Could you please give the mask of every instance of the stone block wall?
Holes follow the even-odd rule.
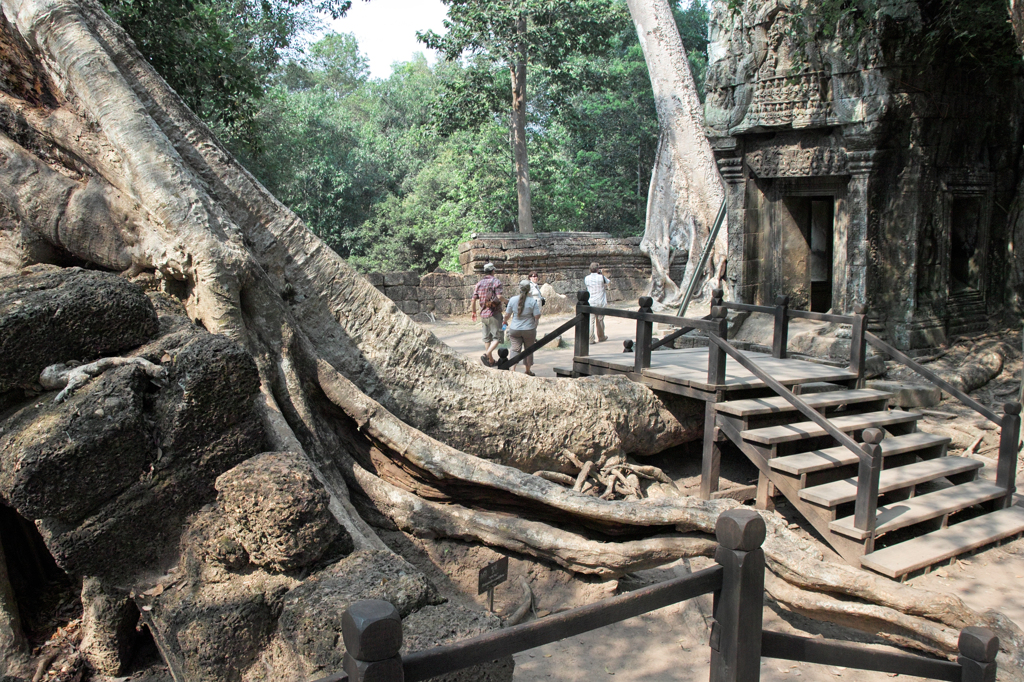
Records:
[[[519,282],[535,269],[540,276],[540,284],[549,283],[558,293],[568,296],[573,304],[593,261],[599,262],[605,275],[609,278],[608,298],[610,303],[633,302],[644,293],[650,278],[650,260],[639,249],[640,238],[615,239],[604,233],[557,233],[523,237],[516,235],[482,235],[459,246],[460,261],[463,265],[463,273],[437,272],[420,275],[414,272],[368,273],[369,281],[407,314],[431,313],[444,316],[469,315],[475,285],[483,275],[483,265],[490,261],[496,265],[496,274],[503,283],[506,298],[516,294]],[[684,262],[671,273],[677,280],[681,278]]]

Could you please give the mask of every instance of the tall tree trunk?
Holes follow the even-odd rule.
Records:
[[[0,0],[0,54],[9,68],[0,72],[0,271],[8,275],[31,263],[77,258],[131,276],[158,273],[166,291],[181,298],[193,320],[242,344],[254,357],[261,377],[261,412],[274,448],[304,454],[316,468],[333,496],[331,508],[362,546],[384,547],[356,509],[362,508],[413,532],[480,541],[565,565],[575,571],[610,576],[683,556],[709,553],[707,538],[682,533],[712,533],[718,514],[736,503],[673,496],[624,502],[588,496],[528,474],[539,469],[577,472],[581,461],[649,454],[700,435],[704,404],[693,401],[662,402],[647,387],[617,377],[549,381],[475,366],[414,323],[332,251],[248,174],[164,83],[95,0]],[[928,651],[955,654],[955,629],[974,622],[995,624],[1019,671],[1024,638],[1017,629],[970,610],[955,598],[897,585],[854,569],[825,562],[814,546],[793,534],[781,518],[766,513],[772,536],[766,546],[779,602],[821,618],[843,617],[843,622]]]
[[[645,232],[640,248],[650,257],[652,265],[651,293],[664,307],[678,307],[690,277],[697,277],[699,282],[720,279],[727,252],[726,230],[722,229],[714,246],[714,251],[704,272],[695,272],[696,261],[707,240],[719,207],[725,196],[723,183],[705,134],[702,107],[668,0],[627,0],[650,74],[659,122],[659,144],[649,190]],[[669,271],[674,260],[685,254],[688,260],[683,281],[678,284],[672,281]]]
[[[512,135],[518,203],[518,232],[523,233],[533,233],[531,197],[526,136],[526,107],[527,51],[525,37],[527,22],[525,15],[521,15],[517,22],[517,32],[521,37],[517,45],[515,61],[510,65],[512,92]]]

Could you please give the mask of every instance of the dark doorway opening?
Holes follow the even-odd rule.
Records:
[[[825,312],[832,308],[833,280],[834,200],[830,197],[811,197],[810,202],[810,218],[807,230],[810,253],[810,266],[811,312]]]
[[[954,294],[969,291],[977,291],[981,289],[981,274],[980,231],[982,208],[981,198],[972,196],[957,196],[952,199],[950,210],[950,293]]]
[[[834,200],[833,196],[785,196],[782,201],[786,209],[783,216],[777,213],[779,235],[782,246],[781,281],[783,293],[790,295],[792,306],[818,312],[825,312],[832,308],[833,286]]]

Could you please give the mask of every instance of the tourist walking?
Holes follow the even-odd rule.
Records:
[[[480,356],[481,362],[488,367],[493,367],[495,363],[493,354],[503,339],[502,324],[500,320],[503,293],[501,280],[494,276],[495,266],[491,263],[486,263],[483,268],[484,276],[476,285],[471,303],[473,322],[477,317],[477,306],[479,302],[481,308],[480,315],[483,332],[482,338],[485,348],[485,353]]]
[[[540,301],[541,306],[545,305],[546,301],[544,297],[541,294],[539,283],[539,277],[538,272],[534,271],[529,274],[529,282],[531,286],[530,295]]]
[[[608,278],[604,276],[598,263],[593,261],[590,265],[590,274],[585,277],[584,282],[589,294],[589,305],[596,307],[607,307],[606,289],[609,282]],[[595,343],[607,340],[604,323],[604,316],[591,314],[590,319],[589,342]]]
[[[518,295],[512,297],[507,304],[503,320],[508,326],[511,345],[512,357],[517,356],[523,349],[536,343],[538,323],[542,313],[539,299],[531,295],[531,281],[524,280],[520,283]],[[523,358],[525,374],[532,376],[533,354],[532,353]]]

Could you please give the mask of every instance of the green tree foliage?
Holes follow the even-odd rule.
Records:
[[[259,136],[249,125],[272,72],[278,66],[281,51],[293,45],[297,37],[317,25],[319,12],[339,17],[351,6],[351,0],[101,0],[105,9],[129,34],[143,55],[193,110],[205,120],[243,129],[253,143]]]
[[[397,67],[389,79],[369,80],[366,60],[351,35],[329,34],[302,50],[280,50],[260,64],[260,77],[250,63],[247,79],[259,86],[246,91],[229,79],[192,90],[192,106],[215,127],[228,146],[274,195],[298,213],[314,232],[361,270],[458,269],[456,246],[474,233],[512,231],[517,221],[517,200],[507,111],[511,90],[507,67],[485,52],[431,66],[422,55]],[[537,230],[606,231],[621,236],[642,234],[658,128],[646,65],[622,0],[611,0],[621,12],[601,54],[566,53],[555,69],[538,64],[531,80],[528,136],[534,162],[533,186]],[[706,10],[698,3],[676,13],[697,79],[706,57]],[[201,60],[192,66],[180,61],[156,68],[181,69],[181,82],[190,83],[186,67],[208,75],[218,62]],[[156,36],[147,46],[181,44],[185,37]],[[238,110],[217,101],[246,92]],[[149,59],[156,65],[175,61],[165,53]],[[206,6],[194,3],[190,22]],[[201,37],[210,46],[216,33]],[[308,0],[290,6],[312,8]]]

